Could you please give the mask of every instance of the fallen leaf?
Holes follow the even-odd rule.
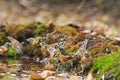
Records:
[[[44,78],[42,79],[49,77],[47,76],[51,76],[55,74],[55,72],[54,71],[47,70],[43,71],[44,72],[37,74],[42,78]]]

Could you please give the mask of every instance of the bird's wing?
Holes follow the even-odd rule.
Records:
[[[11,47],[17,51],[19,53],[23,53],[22,49],[23,51],[23,47],[21,43],[12,37],[8,36],[7,38],[9,39],[12,44],[12,46]]]
[[[12,46],[12,48],[16,50],[17,52],[22,54],[23,52],[21,48],[17,43],[13,43]]]
[[[17,40],[12,37],[8,36],[7,38],[9,39],[12,44],[14,44],[15,42],[16,46],[19,46],[22,50],[23,48],[23,47],[21,43]]]

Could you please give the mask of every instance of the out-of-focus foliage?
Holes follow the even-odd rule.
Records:
[[[17,62],[17,60],[10,58],[6,60],[8,63],[9,64],[13,64]]]
[[[19,55],[17,54],[20,54],[13,49],[11,47],[7,53],[7,56],[13,56],[11,57],[15,56]]]
[[[5,34],[5,32],[0,32],[0,44],[1,46],[4,42]]]
[[[120,48],[117,49],[119,50],[112,53],[109,55],[105,55],[100,57],[96,59],[91,69],[96,72],[97,71],[98,71],[100,72],[95,75],[98,77],[99,77],[103,75],[103,74],[107,75],[105,74],[112,74],[116,79],[117,80],[118,80],[118,78],[120,71],[119,66],[120,68],[120,61],[119,63],[120,53],[119,55],[120,51]]]
[[[64,34],[73,35],[73,36],[78,34],[78,32],[73,28],[69,26],[56,26],[55,29],[60,32]]]

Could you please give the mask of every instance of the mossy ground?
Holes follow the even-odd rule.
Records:
[[[0,45],[4,43],[5,41],[4,40],[5,36],[5,32],[0,32]]]
[[[114,75],[114,78],[117,80],[119,80],[120,78],[120,60],[120,46],[117,51],[116,49],[116,45],[113,45],[114,41],[112,40],[109,40],[95,44],[89,48],[88,49],[93,57],[94,58],[96,54],[100,53],[103,54],[102,56],[95,59],[93,63],[93,65],[91,69],[95,74],[96,79],[98,77],[99,79],[102,75],[107,73],[110,74]],[[5,28],[5,32],[0,32],[0,45],[4,44],[6,41],[5,42],[5,37],[9,35],[9,36],[13,36],[15,38],[19,41],[21,42],[25,40],[23,39],[21,41],[18,39],[23,38],[25,38],[26,39],[31,37],[44,36],[41,34],[46,34],[50,31],[47,31],[46,25],[41,23],[31,23],[33,24],[17,25],[6,25]],[[58,31],[58,32],[62,34],[66,34],[70,36],[70,42],[68,43],[72,43],[72,41],[77,37],[82,35],[78,35],[79,33],[73,27],[67,26],[62,26],[62,27],[55,25],[54,29]],[[79,43],[75,44],[71,44],[70,46],[65,47],[65,52],[71,55],[73,55],[79,48],[81,44],[82,43],[78,40]],[[39,53],[34,51],[40,51],[35,49],[37,49],[37,47],[33,46],[27,44],[25,47],[25,52],[23,53]],[[11,56],[13,57],[18,55],[18,53],[13,49],[11,47],[7,53],[7,56]],[[71,64],[68,62],[69,63],[61,64],[62,69],[63,68],[65,68],[65,70],[70,71],[72,68]],[[11,59],[12,60],[8,60],[8,62],[9,64],[13,64],[17,62],[15,61]],[[75,72],[77,72],[81,71],[81,66],[80,68],[79,65],[76,68]],[[104,51],[107,47],[110,50],[109,53],[105,53]],[[55,38],[53,42],[55,42],[56,39]],[[54,62],[53,60],[53,63],[56,63],[56,61]],[[38,55],[36,54],[35,54],[33,55]],[[32,34],[33,36],[30,35]],[[97,71],[97,75],[96,73]],[[18,37],[19,35],[19,38]]]
[[[18,52],[11,48],[10,47],[8,53],[7,51],[7,56],[9,56],[13,57],[18,55]]]
[[[100,72],[96,74],[96,77],[99,77],[103,75],[104,74],[110,74],[115,75],[113,76],[117,79],[116,80],[119,80],[117,78],[120,76],[120,46],[117,51],[114,52],[109,55],[105,55],[100,57],[95,60],[93,65],[91,69],[95,72],[98,71]]]

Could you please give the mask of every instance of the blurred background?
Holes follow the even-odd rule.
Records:
[[[52,21],[56,24],[65,25],[63,24],[73,23],[86,26],[87,27],[91,27],[91,26],[104,24],[108,26],[113,29],[118,28],[117,31],[118,32],[120,32],[120,30],[118,30],[120,25],[120,0],[0,0],[0,24],[13,23],[25,23],[29,22],[38,21],[45,23],[46,23],[51,20]]]

